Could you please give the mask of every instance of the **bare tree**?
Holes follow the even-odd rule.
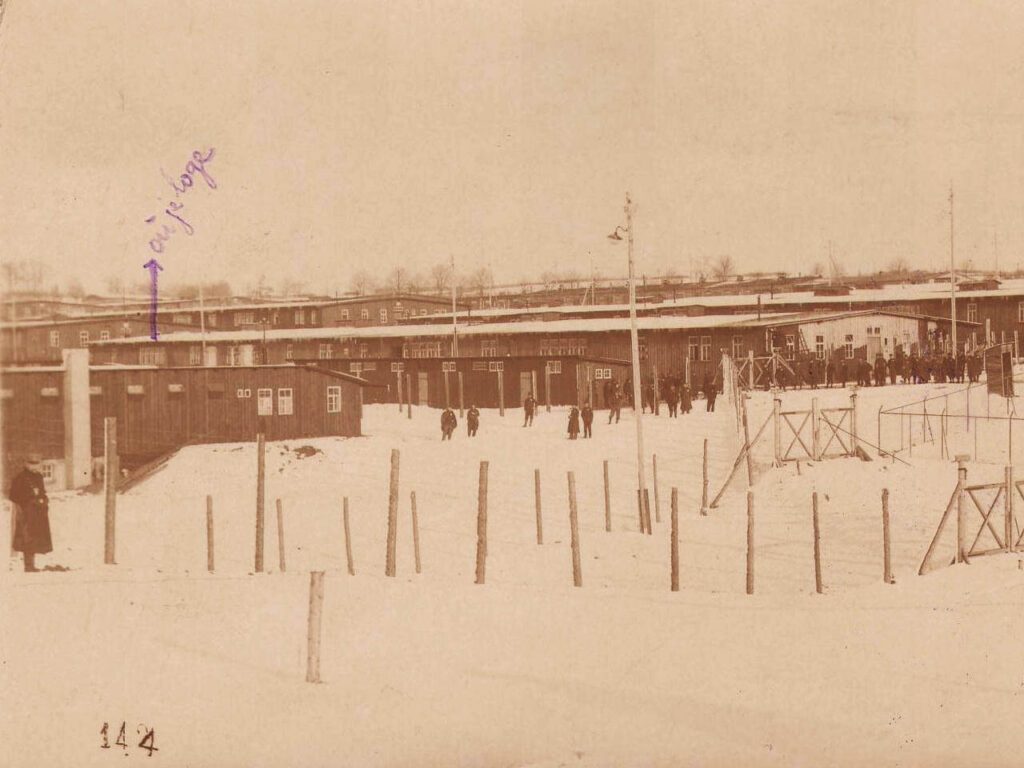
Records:
[[[820,277],[825,274],[825,270],[821,262],[819,261],[814,263],[811,267],[809,272],[810,276]]]
[[[406,267],[400,265],[393,268],[387,277],[383,286],[386,290],[397,293],[401,293],[408,289],[409,271]]]
[[[724,254],[717,257],[712,264],[712,275],[717,280],[726,280],[735,273],[735,264],[733,259],[729,254]]]
[[[480,267],[472,272],[468,277],[466,281],[467,287],[476,291],[481,297],[485,291],[493,285],[493,276],[489,267]]]
[[[375,281],[372,275],[367,270],[360,270],[353,274],[350,282],[350,286],[353,291],[359,295],[364,295],[374,289],[375,285]]]
[[[906,258],[901,256],[899,256],[892,259],[888,264],[886,268],[887,271],[896,275],[903,276],[907,275],[910,271],[909,264]]]
[[[405,287],[405,292],[416,294],[424,292],[425,281],[424,277],[419,273],[415,272],[411,272],[406,276]]]
[[[433,266],[430,271],[430,279],[434,289],[439,294],[441,294],[450,287],[453,276],[451,265],[446,263],[440,263]]]

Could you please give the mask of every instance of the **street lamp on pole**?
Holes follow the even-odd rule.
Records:
[[[638,501],[642,520],[650,520],[645,513],[644,505],[646,485],[645,480],[642,417],[643,413],[638,335],[636,309],[633,244],[634,240],[633,223],[632,219],[634,207],[628,193],[624,209],[627,223],[625,227],[617,226],[608,239],[614,242],[619,242],[623,239],[619,233],[624,231],[627,236],[628,270],[628,285],[633,389],[634,415],[636,424]],[[641,405],[641,410],[636,410],[636,405]]]

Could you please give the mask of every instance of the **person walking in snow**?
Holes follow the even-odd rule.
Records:
[[[621,403],[622,397],[617,382],[612,382],[610,393],[607,397],[607,401],[609,409],[608,425],[611,425],[613,418],[617,424],[620,420],[621,410]]]
[[[678,417],[679,394],[675,384],[670,384],[667,389],[665,396],[665,400],[668,408],[670,418],[674,418]]]
[[[457,419],[454,413],[450,408],[446,408],[442,413],[441,418],[442,440],[451,440],[452,434],[457,426]]]
[[[8,497],[14,506],[14,530],[12,544],[12,550],[23,552],[24,572],[34,572],[38,570],[35,566],[35,554],[45,554],[53,551],[48,513],[48,499],[42,474],[42,459],[39,453],[29,453],[23,468],[14,478],[9,489]]]
[[[475,437],[479,426],[480,416],[479,410],[472,404],[467,412],[467,431],[469,437]]]
[[[531,391],[524,400],[524,427],[528,426],[532,426],[537,405],[537,402]]]
[[[580,430],[580,413],[577,407],[573,406],[571,409],[568,419],[568,432],[570,440],[576,440]]]
[[[593,410],[589,402],[585,403],[581,412],[584,434],[585,438],[592,438],[592,427],[594,416]]]
[[[714,412],[715,408],[715,401],[717,397],[717,386],[713,379],[711,379],[710,375],[706,375],[704,381],[704,391],[707,402],[706,407],[706,412]]]

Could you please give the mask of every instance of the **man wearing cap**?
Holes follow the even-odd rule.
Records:
[[[8,496],[14,505],[15,525],[13,540],[13,550],[23,552],[25,573],[39,570],[35,567],[35,555],[52,552],[52,545],[48,513],[48,499],[41,470],[42,466],[41,454],[31,452],[27,458],[23,470],[15,476],[11,484]]]

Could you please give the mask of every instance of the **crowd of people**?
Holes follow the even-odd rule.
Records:
[[[931,382],[978,383],[983,367],[983,358],[979,353],[961,354],[896,355],[887,358],[880,354],[876,356],[873,364],[866,359],[835,356],[826,361],[815,358],[805,362],[777,363],[773,366],[767,366],[758,381],[766,390],[773,386],[783,389],[793,387],[845,387],[849,382],[862,386],[881,386],[886,384],[909,383],[917,384]]]

